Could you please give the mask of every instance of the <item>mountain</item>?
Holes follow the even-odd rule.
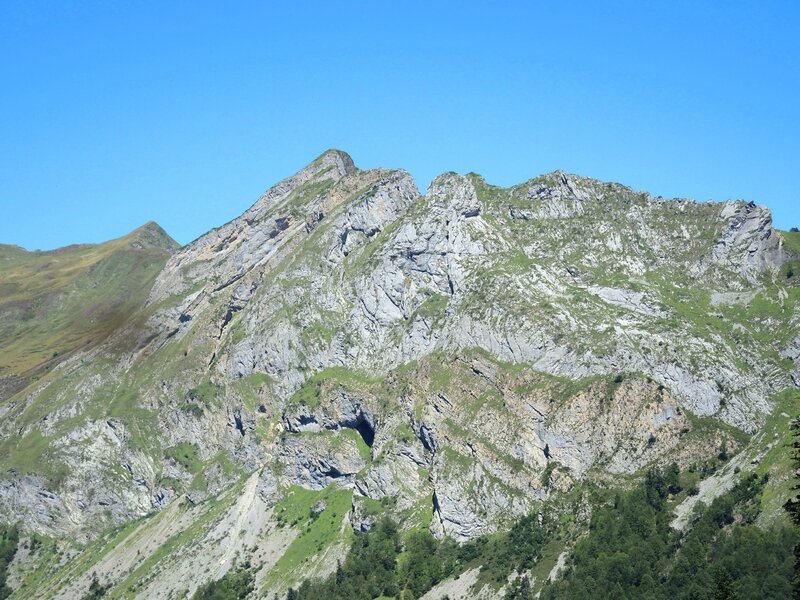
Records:
[[[122,238],[98,245],[76,245],[52,251],[27,251],[16,246],[0,245],[0,339],[3,345],[0,360],[0,399],[4,398],[42,371],[53,367],[75,352],[88,350],[102,342],[143,304],[154,278],[162,268],[168,256],[180,247],[156,223],[150,222]]]
[[[786,522],[781,506],[790,495],[789,420],[800,409],[800,236],[774,229],[768,209],[745,201],[713,202],[655,198],[623,186],[556,171],[507,189],[490,185],[478,175],[442,174],[423,195],[405,170],[359,170],[347,154],[333,149],[267,191],[247,212],[180,249],[154,224],[108,244],[37,253],[2,247],[0,316],[5,397],[0,405],[0,516],[27,535],[8,572],[15,598],[81,598],[94,582],[114,597],[173,598],[192,596],[206,582],[233,580],[245,565],[259,598],[334,572],[371,535],[393,539],[385,516],[406,532],[432,536],[425,544],[454,544],[475,554],[453,560],[454,567],[408,597],[460,592],[476,598],[511,593],[515,574],[527,572],[537,592],[562,566],[570,574],[589,527],[617,493],[630,493],[644,480],[653,490],[653,468],[673,473],[662,503],[648,504],[669,515],[676,531],[697,532],[698,506],[731,497],[759,506],[752,521],[763,531]],[[494,568],[484,552],[525,525],[552,534],[525,566]],[[762,478],[758,488],[740,486],[752,472]],[[551,530],[544,515],[558,515]]]

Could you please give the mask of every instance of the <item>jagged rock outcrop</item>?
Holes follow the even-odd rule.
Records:
[[[759,273],[770,267],[779,267],[787,258],[786,253],[782,246],[780,236],[773,230],[771,212],[765,206],[758,206],[753,202],[725,203],[720,217],[726,221],[723,232],[716,240],[711,252],[711,259],[714,263],[734,270],[752,282],[756,281]]]
[[[277,216],[273,210],[295,192],[300,191],[301,200],[310,201],[313,208],[322,212],[330,206],[331,199],[322,197],[320,193],[327,187],[339,181],[355,169],[351,158],[342,152],[331,151],[324,154],[297,174],[282,181],[265,192],[254,205],[239,217],[199,238],[184,248],[169,261],[153,286],[150,296],[150,302],[156,302],[190,288],[197,282],[213,282],[215,291],[223,289],[239,279],[279,250],[283,243],[305,227],[305,221],[292,216],[292,207],[287,206],[282,216]]]

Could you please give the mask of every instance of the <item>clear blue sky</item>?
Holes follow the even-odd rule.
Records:
[[[400,167],[409,170],[423,190],[436,174],[450,170],[482,173],[492,184],[509,185],[557,168],[626,184],[664,196],[753,199],[772,208],[779,228],[800,224],[800,2],[490,2],[112,2],[82,3],[3,0],[0,11],[0,242],[45,249],[75,242],[99,241],[119,236],[152,218],[183,244],[240,214],[266,188],[299,169],[328,147],[346,149],[360,167]]]

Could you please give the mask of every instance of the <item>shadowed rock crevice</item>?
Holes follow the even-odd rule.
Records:
[[[234,419],[234,423],[235,429],[239,432],[241,436],[245,436],[245,430],[240,411],[233,414]]]
[[[374,442],[375,432],[373,425],[362,415],[356,422],[352,428],[356,430],[368,447],[372,447]]]
[[[424,424],[419,427],[419,439],[427,451],[435,453],[438,447],[436,433],[434,430]]]

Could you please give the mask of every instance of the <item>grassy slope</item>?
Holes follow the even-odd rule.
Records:
[[[51,366],[76,350],[93,346],[103,340],[129,317],[145,300],[153,280],[177,245],[157,224],[149,223],[124,237],[97,245],[75,245],[51,251],[28,251],[12,246],[0,246],[0,375],[28,376],[39,369]]]
[[[784,240],[785,247],[791,250],[800,256],[800,232],[781,232]]]

